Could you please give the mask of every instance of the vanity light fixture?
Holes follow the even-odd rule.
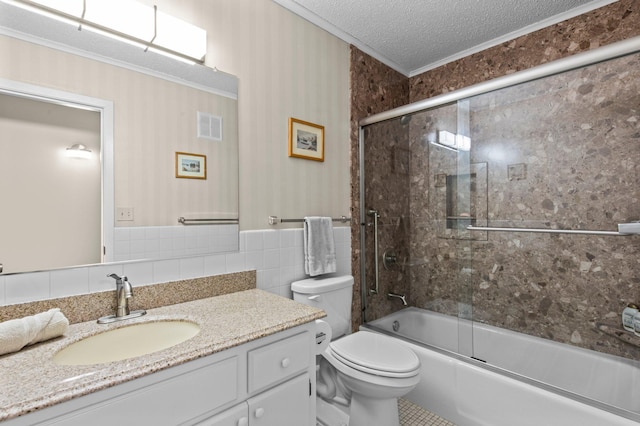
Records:
[[[92,151],[83,144],[77,143],[79,144],[74,144],[70,147],[66,148],[66,156],[72,158],[90,159],[92,156]]]
[[[79,30],[88,29],[143,48],[187,62],[203,64],[206,53],[206,30],[157,10],[156,6],[151,7],[131,0],[13,0],[11,3],[25,7],[32,11],[46,15],[78,26]]]

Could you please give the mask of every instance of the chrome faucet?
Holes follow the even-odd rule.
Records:
[[[388,297],[391,298],[397,298],[401,300],[404,306],[408,306],[407,300],[406,299],[406,295],[397,294],[393,293],[388,293]]]
[[[130,311],[129,306],[129,301],[133,296],[133,292],[132,287],[126,276],[121,277],[114,273],[113,273],[106,276],[116,280],[116,297],[117,305],[115,314],[99,318],[97,323],[109,323],[126,319],[138,317],[146,314],[145,310]]]
[[[132,287],[128,280],[127,276],[121,277],[114,273],[108,275],[108,277],[114,278],[116,281],[116,291],[117,307],[115,316],[120,317],[125,316],[130,314],[129,303],[129,299],[133,296]]]

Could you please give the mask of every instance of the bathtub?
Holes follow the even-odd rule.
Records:
[[[459,425],[513,426],[570,425],[591,426],[638,425],[640,421],[640,363],[530,336],[417,308],[411,307],[385,317],[365,324],[360,329],[395,336],[421,358],[421,383],[405,398]],[[469,342],[474,342],[473,352]],[[392,330],[396,321],[397,331]]]

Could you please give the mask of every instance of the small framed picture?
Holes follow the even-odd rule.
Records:
[[[323,162],[324,160],[324,126],[319,125],[289,117],[289,156]]]
[[[204,155],[181,152],[176,152],[175,166],[176,174],[176,178],[201,179],[206,179],[206,156]]]

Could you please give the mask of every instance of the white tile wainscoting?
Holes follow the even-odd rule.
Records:
[[[257,270],[257,288],[291,298],[290,283],[296,280],[305,278],[303,259],[303,228],[295,229],[243,231],[239,233],[239,242],[240,250],[236,252],[149,261],[126,261],[107,264],[10,275],[0,275],[0,306],[38,300],[76,295],[115,289],[114,281],[106,276],[111,273],[127,276],[133,285],[147,285],[192,278],[251,270]],[[338,266],[338,274],[351,274],[351,236],[349,227],[334,227],[334,233]]]
[[[137,259],[163,259],[190,256],[202,256],[206,254],[224,253],[238,250],[238,236],[239,226],[235,224],[216,224],[218,225],[176,226],[117,227],[114,232],[114,261],[125,261]]]

